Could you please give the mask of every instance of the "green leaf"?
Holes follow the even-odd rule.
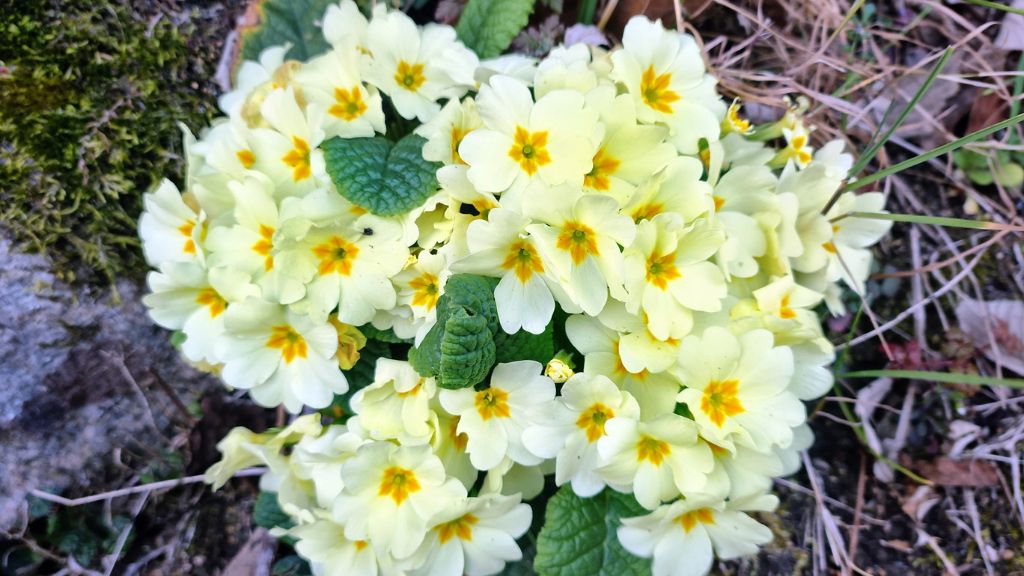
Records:
[[[381,137],[363,138],[333,138],[323,144],[327,170],[340,194],[352,202],[376,215],[391,216],[403,214],[423,204],[439,188],[435,174],[441,164],[424,160],[421,153],[425,139],[411,133],[395,143]]]
[[[514,334],[510,335],[501,330],[497,331],[494,339],[497,350],[497,363],[511,362],[519,360],[533,360],[545,364],[551,360],[554,355],[553,330],[553,325],[549,323],[542,334],[537,335],[521,330]]]
[[[368,324],[358,328],[363,334],[368,339],[392,344],[401,343],[405,344],[412,343],[414,339],[408,338],[401,338],[396,335],[392,329],[386,329],[382,330]]]
[[[292,520],[280,507],[278,501],[276,492],[261,491],[256,500],[253,511],[253,520],[258,526],[269,529],[276,527],[291,528],[294,524]]]
[[[298,556],[293,554],[282,558],[273,564],[271,571],[271,576],[310,576],[312,573],[308,563],[303,559]]]
[[[457,35],[462,42],[477,53],[481,59],[492,58],[501,54],[511,43],[513,39],[527,24],[534,5],[534,0],[469,0],[462,13],[456,28]]]
[[[499,329],[493,291],[495,283],[493,279],[470,275],[454,275],[446,282],[445,290],[437,304],[437,322],[424,338],[419,347],[409,350],[409,360],[420,375],[437,377],[439,386],[446,388],[462,388],[472,386],[484,380],[496,360],[495,335]]]
[[[262,22],[256,27],[243,32],[241,53],[244,60],[257,60],[261,51],[270,47],[290,43],[292,47],[287,54],[287,58],[304,61],[328,51],[330,46],[323,37],[323,32],[317,24],[321,20],[327,9],[336,0],[263,0],[258,4]]]
[[[876,378],[885,377],[957,384],[1001,386],[1024,389],[1024,378],[999,378],[975,374],[910,370],[889,370],[868,370],[854,371],[837,374],[838,378]]]
[[[606,489],[594,497],[585,499],[579,497],[566,484],[549,500],[545,514],[545,523],[539,534],[534,569],[542,576],[645,576],[651,573],[650,560],[634,556],[621,547],[616,534],[620,518],[643,515],[647,513],[632,497]]]
[[[1024,112],[1000,122],[979,130],[904,161],[847,184],[841,189],[845,191],[855,190],[922,163],[944,154],[951,152],[973,142],[983,139],[996,132],[1013,126],[1024,121]]]

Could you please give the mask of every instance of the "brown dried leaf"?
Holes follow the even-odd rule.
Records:
[[[1019,374],[1024,376],[1024,302],[1013,300],[995,300],[986,302],[968,299],[963,299],[957,307],[956,314],[962,331],[967,334],[974,346],[981,351],[991,360]]]
[[[956,460],[943,456],[931,461],[916,461],[911,465],[918,473],[938,485],[947,486],[981,487],[997,485],[999,479],[996,467],[990,462],[984,460],[972,459]]]

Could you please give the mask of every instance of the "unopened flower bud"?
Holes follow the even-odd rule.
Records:
[[[571,366],[562,359],[557,356],[547,363],[544,373],[556,383],[560,384],[565,382],[575,373]]]

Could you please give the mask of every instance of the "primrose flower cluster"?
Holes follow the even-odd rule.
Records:
[[[525,502],[545,494],[545,480],[586,500],[605,490],[631,495],[644,511],[621,519],[616,542],[658,574],[705,574],[714,561],[754,553],[773,536],[752,514],[774,510],[771,478],[794,472],[810,439],[804,403],[830,389],[833,353],[814,307],[841,310],[840,282],[860,293],[872,262],[869,247],[887,232],[888,222],[839,217],[851,211],[881,212],[882,195],[843,193],[829,206],[853,161],[837,141],[813,151],[797,105],[776,123],[755,127],[719,95],[695,40],[638,16],[629,21],[619,48],[559,47],[541,61],[515,54],[481,62],[446,25],[419,25],[380,2],[368,20],[350,0],[329,9],[321,22],[332,49],[303,63],[287,59],[288,46],[272,48],[239,69],[237,89],[221,98],[225,116],[195,139],[186,131],[188,170],[184,193],[167,180],[146,198],[139,229],[152,271],[146,304],[155,323],[181,333],[181,354],[266,407],[282,406],[296,416],[286,428],[257,433],[238,427],[220,443],[223,459],[207,473],[216,488],[245,466],[267,466],[260,488],[275,493],[292,526],[280,527],[317,574],[493,575],[522,557],[520,539],[540,512]],[[400,185],[374,189],[403,195],[414,185],[387,170],[348,182],[336,176],[353,166],[332,158],[331,145],[390,139],[421,143],[413,161],[431,167],[428,195],[407,211],[394,213],[351,200],[375,178],[397,178]]]

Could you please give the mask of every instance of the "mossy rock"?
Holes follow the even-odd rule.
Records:
[[[0,12],[0,223],[25,249],[46,254],[62,279],[104,284],[116,277],[141,276],[146,272],[137,237],[137,219],[141,210],[141,196],[165,175],[180,182],[184,167],[179,120],[197,131],[216,115],[214,77],[222,43],[235,19],[231,9],[217,8],[173,10],[163,3],[132,3],[127,0],[41,0],[37,2],[17,2]]]

